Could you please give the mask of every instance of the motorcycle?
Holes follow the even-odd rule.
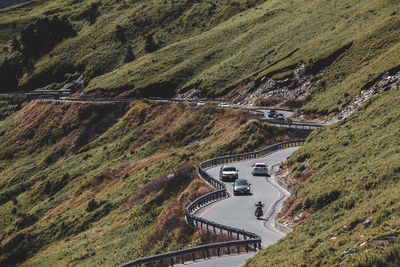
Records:
[[[257,207],[255,211],[255,215],[259,221],[260,217],[264,216],[263,215],[263,212],[262,207],[258,206]]]

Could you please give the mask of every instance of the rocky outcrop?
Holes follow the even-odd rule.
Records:
[[[380,75],[375,79],[369,83],[365,85],[356,98],[348,104],[337,114],[328,120],[323,122],[327,124],[332,124],[337,122],[348,117],[358,108],[370,98],[376,95],[389,90],[397,88],[400,88],[400,67],[398,67]]]

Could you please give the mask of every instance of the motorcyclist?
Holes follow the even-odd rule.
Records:
[[[263,214],[262,208],[265,206],[260,202],[262,201],[257,201],[259,202],[255,204],[256,209],[255,211],[255,215],[257,218],[258,220]]]
[[[255,207],[259,207],[262,208],[265,206],[260,202],[262,201],[258,201],[255,205]]]

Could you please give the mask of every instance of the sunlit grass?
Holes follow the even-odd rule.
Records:
[[[305,107],[304,111],[327,113],[338,110],[355,96],[366,83],[381,73],[399,65],[398,39],[400,24],[397,0],[386,1],[368,0],[350,4],[344,0],[329,2],[322,0],[306,2],[300,0],[288,1],[204,1],[197,3],[185,0],[175,1],[114,1],[100,2],[98,9],[99,15],[93,25],[79,15],[94,1],[73,2],[57,1],[38,1],[21,8],[12,8],[0,14],[3,26],[0,30],[0,49],[10,46],[12,38],[33,19],[52,14],[66,15],[77,30],[77,36],[64,41],[36,62],[34,71],[24,76],[20,81],[21,85],[34,86],[63,78],[64,73],[76,69],[83,71],[88,82],[87,92],[99,89],[102,93],[119,90],[129,91],[133,94],[170,96],[179,91],[194,88],[200,89],[200,94],[212,97],[226,93],[240,83],[265,76],[284,77],[298,65],[303,63],[310,66],[341,48],[350,45],[348,49],[329,66],[319,66],[325,68],[323,80],[315,90],[310,104]],[[150,33],[161,49],[150,54],[145,51],[146,37]],[[128,46],[133,50],[137,60],[125,63]],[[126,41],[122,42],[117,38],[116,30],[117,26],[124,28]],[[16,52],[6,52],[1,57],[12,57]]]
[[[346,258],[349,265],[371,266],[374,261],[382,266],[395,266],[399,260],[392,257],[398,254],[399,241],[387,244],[384,250],[382,244],[371,242],[364,246],[358,247],[364,241],[377,239],[384,236],[397,236],[400,232],[399,177],[400,147],[399,139],[400,119],[400,110],[395,107],[400,99],[400,89],[394,89],[369,101],[355,114],[341,122],[313,133],[304,147],[294,153],[291,159],[292,163],[300,162],[309,157],[311,169],[314,173],[312,177],[301,183],[295,189],[295,196],[305,196],[301,209],[312,209],[314,213],[277,244],[261,252],[252,260],[248,262],[248,266],[285,266],[292,265],[307,266],[315,264],[326,265],[336,265]],[[350,247],[357,247],[358,253],[340,257],[342,251]],[[362,224],[369,219],[372,224],[367,228]]]

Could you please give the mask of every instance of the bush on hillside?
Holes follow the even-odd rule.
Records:
[[[64,17],[60,19],[58,16],[55,16],[50,19],[46,17],[30,24],[25,28],[21,32],[21,36],[20,40],[22,47],[22,53],[27,57],[34,58],[38,58],[50,51],[53,47],[65,39],[77,35],[73,27],[68,20]]]
[[[272,97],[263,98],[259,98],[255,101],[254,105],[257,106],[273,106],[279,103],[280,101],[276,97],[270,96]]]
[[[18,87],[17,74],[16,66],[11,63],[8,59],[5,59],[0,66],[0,81],[2,81],[0,85],[0,91],[10,91]]]
[[[159,44],[155,43],[155,42],[152,35],[151,34],[146,37],[145,48],[146,52],[150,53],[156,51],[160,48]]]

